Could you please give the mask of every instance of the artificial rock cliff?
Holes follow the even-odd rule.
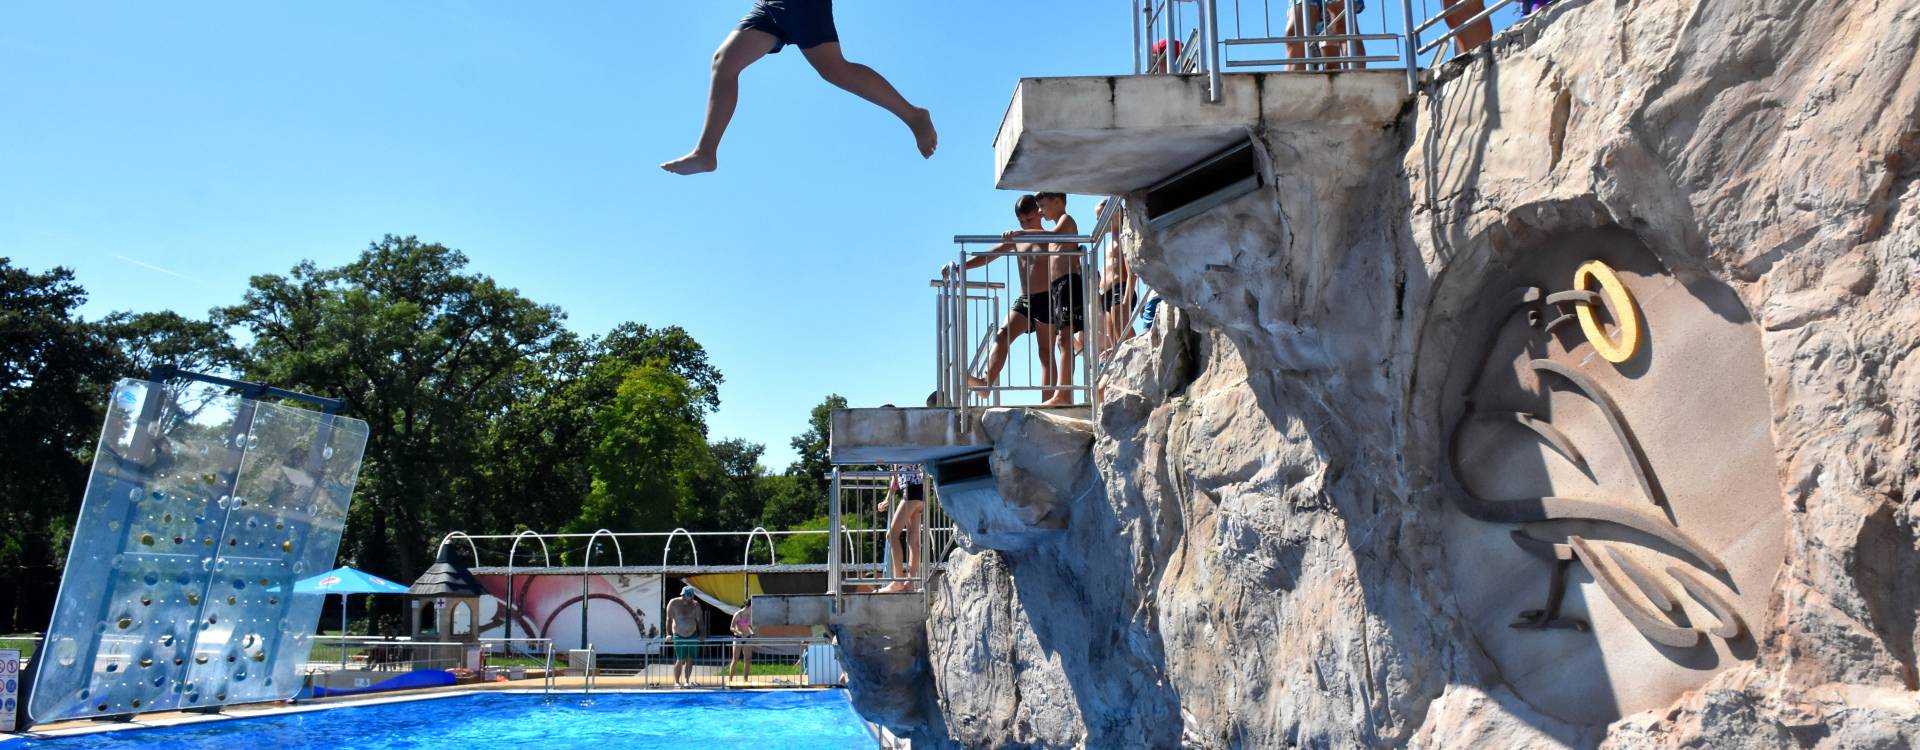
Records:
[[[1906,747],[1920,742],[1916,619],[1920,619],[1920,357],[1920,3],[1777,0],[1564,0],[1441,70],[1384,128],[1327,117],[1319,134],[1249,124],[1268,176],[1262,189],[1162,231],[1148,231],[1136,200],[1124,245],[1139,274],[1176,309],[1150,332],[1125,344],[1107,372],[1097,425],[1034,417],[996,436],[994,467],[1007,497],[1041,496],[1046,522],[1020,533],[1015,515],[951,555],[923,633],[895,634],[925,665],[855,676],[862,709],[925,746],[1006,747]],[[1595,261],[1614,272],[1632,313],[1608,306],[1616,341],[1639,337],[1624,362],[1602,357],[1563,294],[1607,289],[1581,272]]]

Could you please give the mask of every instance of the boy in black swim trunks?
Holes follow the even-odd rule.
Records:
[[[968,386],[975,389],[989,388],[996,383],[1007,358],[1011,345],[1018,337],[1031,331],[1037,335],[1043,386],[1051,386],[1056,382],[1052,343],[1054,339],[1053,318],[1054,307],[1049,297],[1048,282],[1051,278],[1049,258],[1016,258],[1023,293],[1015,301],[1005,322],[995,337],[983,378],[968,374]],[[1015,212],[1021,231],[1040,231],[1042,215],[1036,195],[1023,195],[1016,201]],[[1024,252],[1045,250],[1046,246],[1009,241],[993,248],[990,252]],[[966,268],[978,268],[996,260],[996,255],[975,256],[966,263]],[[1041,392],[1043,399],[1053,396],[1050,390]],[[948,266],[942,274],[954,273],[953,266]]]
[[[923,158],[930,158],[938,144],[930,113],[909,103],[883,76],[866,66],[844,59],[833,17],[832,0],[759,0],[714,55],[706,117],[698,144],[690,154],[661,165],[664,170],[684,175],[715,171],[719,145],[737,104],[739,74],[748,66],[790,44],[799,48],[822,78],[889,111],[910,127]]]
[[[1077,345],[1076,338],[1084,332],[1086,313],[1085,285],[1080,258],[1057,256],[1051,258],[1051,279],[1049,283],[1049,296],[1053,306],[1055,365],[1058,377],[1052,384],[1069,387],[1073,381],[1073,367]],[[1055,224],[1050,230],[1016,232],[1012,236],[1059,235],[1077,235],[1079,231],[1075,220],[1067,212],[1066,194],[1057,192],[1042,192],[1036,196],[1043,218]],[[1042,403],[1048,406],[1067,406],[1073,404],[1073,392],[1065,387],[1052,392]],[[1081,245],[1055,242],[1050,247],[1051,252],[1062,253],[1081,251]],[[1046,339],[1043,333],[1042,346],[1046,346]]]

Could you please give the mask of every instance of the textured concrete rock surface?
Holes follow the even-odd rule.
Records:
[[[1124,345],[1109,368],[1089,461],[1062,460],[1087,483],[1058,537],[1014,551],[964,545],[950,557],[926,623],[927,672],[900,727],[927,747],[1908,747],[1920,742],[1915,656],[1920,602],[1920,448],[1920,62],[1920,3],[1805,3],[1798,0],[1563,0],[1443,70],[1397,119],[1370,130],[1341,125],[1338,150],[1248,126],[1272,169],[1268,187],[1158,234],[1130,229],[1128,251],[1142,277],[1176,308],[1155,330]],[[1667,511],[1682,531],[1716,524],[1688,506],[1695,487],[1712,487],[1714,452],[1679,443],[1688,432],[1645,404],[1687,398],[1685,367],[1759,384],[1758,426],[1735,436],[1727,463],[1760,490],[1712,500],[1718,516],[1771,517],[1751,536],[1706,539],[1740,574],[1699,579],[1731,590],[1740,632],[1687,652],[1656,648],[1611,615],[1657,599],[1636,579],[1639,594],[1602,596],[1584,562],[1569,566],[1567,615],[1592,631],[1500,628],[1487,606],[1539,607],[1553,563],[1518,569],[1471,564],[1490,544],[1467,533],[1449,457],[1467,373],[1490,335],[1477,320],[1506,283],[1569,258],[1597,232],[1649,259],[1645,271],[1621,272],[1647,314],[1645,364],[1601,362],[1587,343],[1547,340],[1545,351],[1615,389],[1656,473],[1697,471],[1703,480],[1675,478]],[[1556,652],[1589,665],[1558,678],[1604,704],[1583,713],[1516,670]],[[1703,630],[1723,626],[1701,595],[1653,609]],[[1600,424],[1551,400],[1533,389],[1576,443]],[[1623,692],[1637,658],[1675,673]],[[1613,549],[1663,550],[1661,541],[1598,535]],[[1507,650],[1506,639],[1559,639],[1555,648]],[[1742,337],[1755,342],[1751,359],[1711,342]],[[1590,527],[1549,523],[1539,528],[1573,539]],[[1711,313],[1683,312],[1688,299],[1711,301]],[[1078,482],[1053,476],[1042,495]]]

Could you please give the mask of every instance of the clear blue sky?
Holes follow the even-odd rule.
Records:
[[[950,235],[1009,229],[1012,195],[992,188],[992,139],[1018,77],[1131,72],[1129,4],[1116,0],[840,0],[837,18],[848,57],[872,65],[937,118],[941,153],[923,163],[904,127],[880,110],[824,84],[791,48],[749,69],[718,174],[684,179],[659,172],[655,164],[685,152],[697,133],[711,52],[751,3],[746,0],[539,3],[359,0],[327,3],[13,2],[0,9],[0,253],[31,269],[69,265],[93,297],[84,314],[171,309],[196,316],[239,299],[251,274],[283,273],[302,258],[338,266],[383,234],[414,235],[466,251],[474,270],[567,311],[572,329],[593,335],[624,321],[687,327],[727,376],[712,434],[766,443],[770,469],[784,468],[808,408],[833,391],[859,404],[916,403],[932,388],[930,274],[953,253]]]

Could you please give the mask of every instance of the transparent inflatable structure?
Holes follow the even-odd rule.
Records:
[[[368,426],[357,419],[235,395],[229,388],[184,381],[123,380],[113,391],[44,649],[35,661],[28,713],[37,722],[286,699],[298,692],[324,596],[292,593],[294,580],[332,568],[364,452]]]

